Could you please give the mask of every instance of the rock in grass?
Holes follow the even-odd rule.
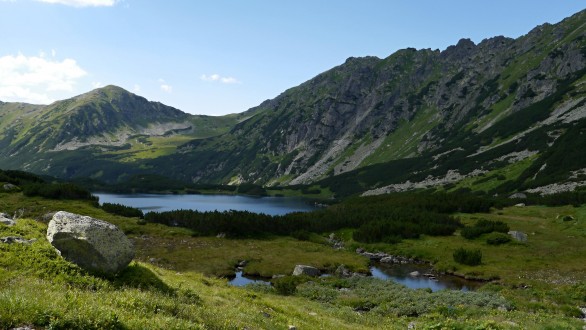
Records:
[[[296,265],[294,269],[293,274],[295,276],[305,275],[309,276],[316,277],[320,275],[320,271],[316,268],[311,266],[303,265]]]
[[[14,191],[19,189],[18,186],[17,186],[13,184],[7,183],[3,185],[3,189],[6,191]]]
[[[62,211],[55,213],[48,226],[47,238],[63,258],[78,265],[87,270],[108,274],[114,274],[124,269],[134,257],[134,251],[132,243],[119,228],[114,225],[101,220],[67,212]]]
[[[524,233],[519,231],[509,231],[508,234],[514,239],[520,242],[527,242],[527,234]]]
[[[36,239],[34,239],[28,240],[21,237],[15,236],[10,236],[6,237],[1,237],[0,239],[0,243],[11,244],[15,243],[22,244],[30,244],[36,241]]]
[[[0,213],[0,224],[6,225],[7,226],[11,226],[15,225],[15,221],[11,219],[8,215],[4,213]]]

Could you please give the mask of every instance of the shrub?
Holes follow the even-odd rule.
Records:
[[[309,241],[311,233],[306,230],[298,230],[293,232],[292,231],[291,236],[294,238],[301,241]]]
[[[509,226],[505,223],[501,221],[494,221],[483,219],[479,219],[474,226],[468,227],[464,227],[461,231],[461,236],[467,239],[474,239],[481,236],[481,235],[493,232],[507,233],[509,230]]]
[[[473,266],[481,264],[482,254],[479,249],[468,250],[464,248],[459,248],[453,252],[453,256],[454,260],[458,263]]]
[[[297,286],[308,281],[310,278],[303,276],[286,276],[273,280],[273,285],[275,289],[279,294],[286,295],[293,295],[297,290]]]
[[[23,186],[23,194],[26,196],[38,196],[50,199],[61,199],[84,200],[97,201],[97,197],[93,196],[89,191],[74,184],[68,183],[31,183]]]
[[[499,245],[507,243],[511,241],[511,237],[508,234],[495,232],[489,235],[486,240],[487,244],[492,245]]]

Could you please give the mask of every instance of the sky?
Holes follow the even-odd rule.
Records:
[[[409,47],[438,49],[442,50],[466,37],[477,43],[487,38],[499,35],[516,38],[545,22],[556,23],[586,7],[584,1],[517,0],[470,1],[466,0],[235,0],[0,0],[0,101],[44,104],[78,95],[111,84],[119,86],[153,101],[157,101],[193,114],[219,115],[242,112],[344,62],[348,57],[373,56],[384,58],[398,50]]]

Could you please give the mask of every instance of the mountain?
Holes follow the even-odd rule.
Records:
[[[574,148],[584,141],[581,132],[585,117],[586,15],[583,11],[555,25],[545,24],[517,39],[498,37],[484,40],[477,45],[465,38],[443,51],[404,49],[384,59],[374,57],[354,58],[254,108],[256,116],[238,124],[227,134],[203,140],[194,140],[180,147],[180,153],[154,160],[153,164],[173,163],[173,172],[183,179],[195,181],[252,182],[263,184],[309,184],[320,180],[330,187],[337,181],[350,181],[364,190],[377,188],[388,191],[401,189],[387,185],[418,181],[424,187],[425,182],[452,183],[469,176],[494,175],[496,169],[515,170],[517,175],[506,177],[507,181],[522,176],[545,184],[548,178],[567,179],[586,167],[582,156]],[[572,159],[557,169],[552,164],[564,158]]]
[[[344,63],[242,114],[222,117],[191,116],[157,103],[153,103],[112,86],[44,107],[18,104],[0,104],[1,167],[15,167],[66,177],[91,177],[119,182],[131,174],[152,173],[196,183],[253,183],[265,185],[308,184],[342,195],[362,193],[373,194],[443,185],[447,189],[468,189],[499,193],[521,190],[544,192],[567,190],[586,184],[586,159],[580,148],[585,145],[584,131],[586,123],[586,10],[555,24],[545,24],[516,39],[499,36],[475,44],[466,38],[442,51],[427,49],[403,49],[382,60],[376,57],[350,58]]]
[[[0,166],[8,168],[16,168],[63,177],[90,176],[98,178],[105,172],[111,172],[117,168],[120,176],[135,170],[137,160],[156,157],[173,152],[177,146],[192,139],[212,136],[225,132],[241,119],[243,115],[234,115],[221,117],[195,116],[157,102],[152,102],[116,86],[106,86],[67,100],[55,102],[46,106],[17,103],[0,103]]]

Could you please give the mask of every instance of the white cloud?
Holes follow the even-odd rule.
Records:
[[[161,90],[168,93],[171,93],[173,89],[172,86],[171,86],[167,84],[161,84],[160,87]]]
[[[201,80],[211,82],[218,82],[226,84],[235,84],[242,83],[233,77],[227,77],[216,74],[209,75],[203,74],[200,78]]]
[[[119,1],[117,0],[35,0],[37,1],[52,4],[59,4],[68,6],[79,7],[97,7],[104,6],[108,7],[113,6]]]
[[[49,95],[53,92],[69,92],[73,91],[75,83],[87,74],[73,59],[65,59],[60,61],[39,56],[28,57],[21,54],[15,56],[11,55],[0,57],[0,100],[12,102],[43,103],[51,103],[54,99]]]

